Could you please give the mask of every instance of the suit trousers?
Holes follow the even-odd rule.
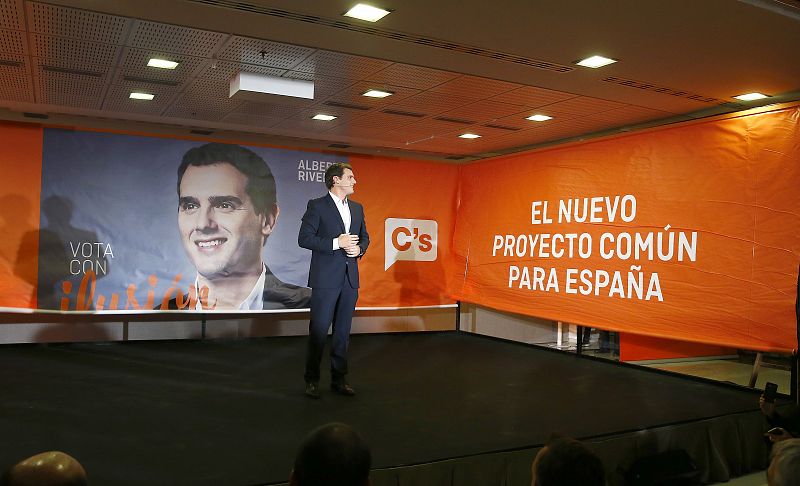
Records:
[[[358,289],[352,287],[345,272],[341,286],[337,288],[312,288],[311,303],[311,317],[309,325],[309,335],[306,358],[305,382],[318,382],[320,378],[320,366],[329,327],[332,325],[331,370],[332,382],[338,382],[343,380],[348,371],[348,365],[347,356],[352,318],[358,296]]]

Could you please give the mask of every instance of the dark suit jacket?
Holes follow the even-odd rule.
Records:
[[[263,310],[310,308],[311,290],[306,287],[301,287],[285,283],[272,274],[268,266],[266,270],[263,298]],[[177,303],[177,299],[174,298],[169,301],[166,309],[173,310],[179,310]],[[183,296],[182,302],[187,302],[188,298],[188,294]],[[155,310],[162,309],[162,305],[158,305]],[[184,307],[183,309],[190,310],[194,310],[194,308],[190,309]]]
[[[298,238],[299,246],[312,251],[308,286],[314,288],[335,288],[340,287],[346,275],[352,288],[359,288],[358,260],[366,251],[369,244],[369,238],[366,227],[363,206],[349,198],[348,203],[351,215],[350,234],[359,235],[360,254],[358,258],[349,258],[343,249],[333,250],[333,240],[345,231],[344,223],[330,194],[326,194],[322,197],[310,200],[302,220]]]

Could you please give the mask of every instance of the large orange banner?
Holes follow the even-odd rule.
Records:
[[[297,246],[300,222],[308,200],[326,195],[325,170],[336,162],[351,162],[358,181],[353,198],[364,205],[371,244],[363,259],[360,307],[383,308],[454,305],[445,278],[455,214],[459,167],[431,162],[370,157],[228,143],[208,143],[203,140],[0,124],[0,159],[4,175],[0,188],[4,203],[0,215],[6,232],[0,248],[0,307],[18,311],[92,312],[211,311],[237,312],[274,311],[309,308],[308,278],[310,251]],[[235,298],[220,298],[233,287]]]
[[[775,112],[749,115],[492,160],[467,166],[461,171],[461,197],[454,237],[454,254],[465,270],[463,280],[454,282],[454,295],[459,299],[508,311],[619,331],[753,349],[787,351],[797,348],[795,305],[798,264],[800,260],[800,109],[793,108]]]

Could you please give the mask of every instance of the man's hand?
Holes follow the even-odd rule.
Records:
[[[339,248],[346,250],[350,249],[358,244],[359,239],[358,235],[353,235],[345,233],[338,236],[338,240]]]
[[[792,438],[791,434],[782,428],[777,427],[772,429],[765,434],[769,439],[770,441],[774,443],[790,439]]]
[[[356,245],[345,249],[347,256],[352,257],[356,257],[360,255],[361,250],[359,246]]]

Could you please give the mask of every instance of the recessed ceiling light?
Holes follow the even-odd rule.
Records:
[[[736,96],[733,98],[738,99],[744,101],[750,101],[768,98],[769,96],[761,93],[755,92],[751,93],[749,93]]]
[[[364,96],[376,98],[384,98],[393,95],[394,93],[386,91],[378,90],[371,89],[362,94]]]
[[[385,9],[379,8],[369,5],[359,3],[342,15],[366,21],[375,22],[379,20],[390,13],[390,11]]]
[[[602,56],[596,55],[576,62],[576,64],[584,67],[593,68],[597,68],[601,67],[617,62],[617,60],[604,57]]]
[[[147,65],[150,67],[153,67],[165,69],[174,69],[178,66],[178,62],[155,58],[150,58]]]
[[[151,100],[155,97],[154,96],[153,94],[138,92],[131,92],[129,97],[130,99],[145,100]]]
[[[528,120],[539,122],[550,120],[554,117],[540,114],[535,114],[525,118]]]
[[[317,114],[312,117],[313,120],[330,121],[336,119],[337,117],[332,115],[318,114]]]
[[[480,138],[481,136],[477,134],[469,133],[465,133],[461,135],[459,135],[459,138],[469,139],[473,139]]]

